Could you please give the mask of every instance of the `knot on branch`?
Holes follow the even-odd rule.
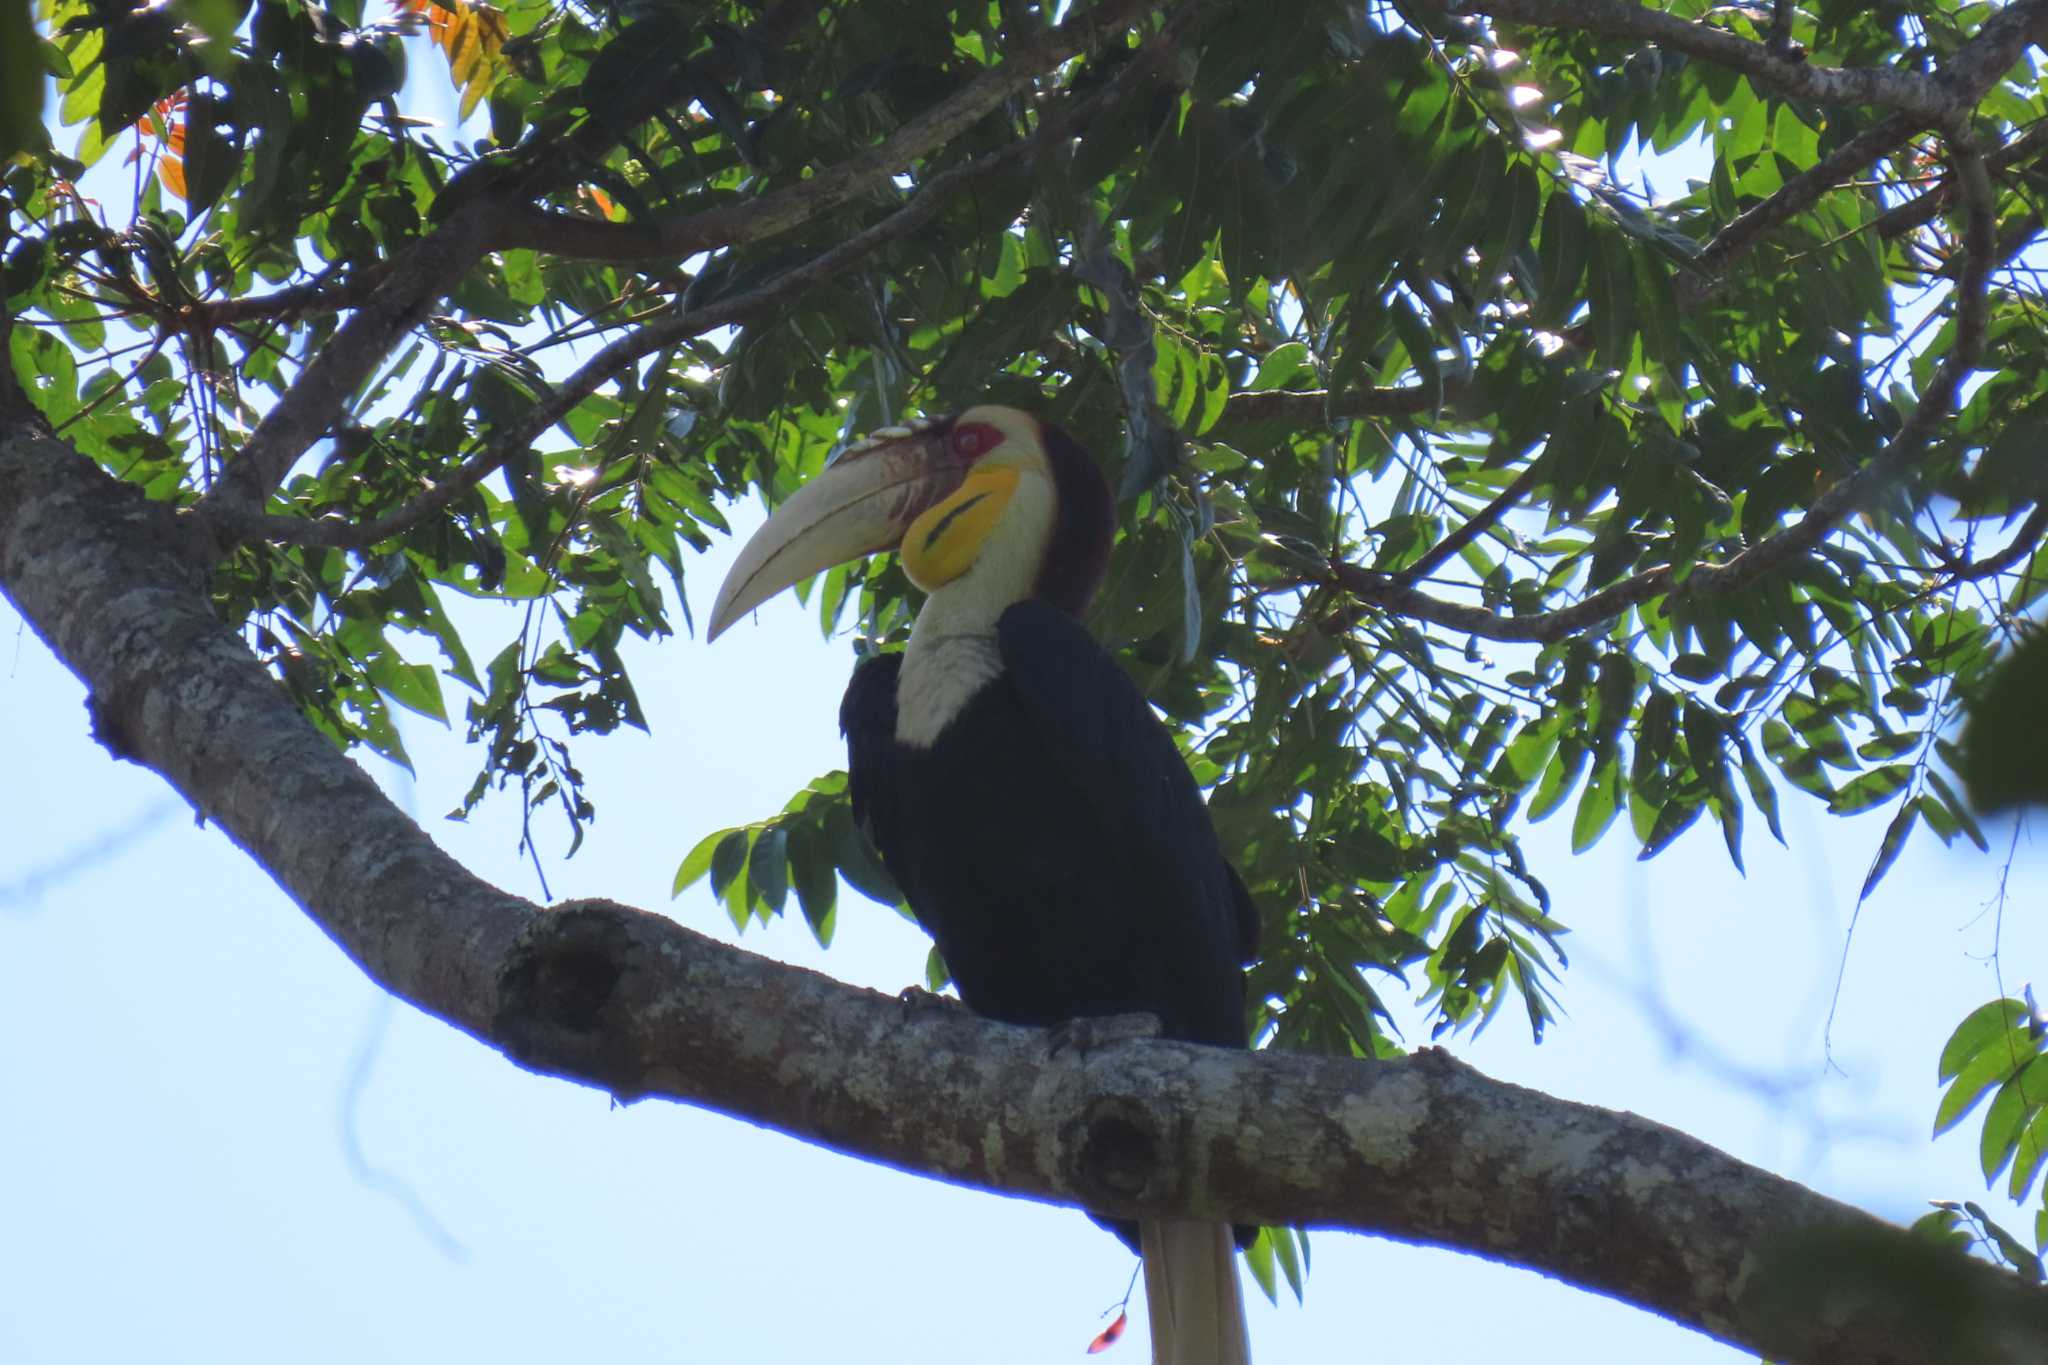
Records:
[[[1152,1108],[1127,1095],[1098,1096],[1061,1126],[1059,1143],[1061,1175],[1086,1204],[1113,1207],[1160,1200],[1171,1195],[1176,1185],[1169,1157],[1180,1145]]]
[[[570,902],[536,917],[508,954],[501,972],[493,1031],[513,1060],[531,1069],[591,1078],[622,1096],[638,1095],[640,1066],[632,1054],[628,1021],[608,1017],[622,979],[632,968],[637,940],[627,919],[640,913],[603,901]]]

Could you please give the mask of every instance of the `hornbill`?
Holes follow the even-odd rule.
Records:
[[[1221,850],[1199,790],[1167,731],[1118,664],[1086,632],[1079,620],[1101,582],[1114,533],[1114,504],[1100,468],[1068,434],[1018,409],[981,405],[949,418],[885,430],[848,448],[784,503],[743,548],[719,592],[708,627],[712,638],[780,590],[836,564],[893,548],[926,598],[905,651],[875,655],[858,665],[841,705],[854,813],[941,953],[966,1006],[989,1018],[1045,1028],[1112,1014],[1152,1013],[1168,1038],[1232,1047],[1246,1046],[1244,966],[1256,948],[1257,912]],[[1184,1220],[1107,1225],[1144,1258],[1155,1361],[1178,1365],[1224,1365],[1249,1360],[1230,1226]]]

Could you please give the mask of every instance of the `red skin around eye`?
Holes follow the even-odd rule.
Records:
[[[984,423],[967,423],[955,426],[950,437],[951,448],[956,455],[971,460],[981,457],[996,447],[1003,439],[1000,431],[992,425]]]

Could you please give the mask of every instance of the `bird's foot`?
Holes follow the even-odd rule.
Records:
[[[1049,1033],[1048,1054],[1053,1057],[1068,1049],[1083,1057],[1094,1051],[1117,1043],[1159,1037],[1163,1027],[1159,1017],[1150,1013],[1136,1012],[1126,1014],[1076,1017],[1052,1028]]]
[[[911,985],[898,992],[897,1000],[906,1023],[920,1018],[931,1017],[935,1012],[956,1010],[964,1008],[960,1001],[952,997],[933,992],[920,985]]]

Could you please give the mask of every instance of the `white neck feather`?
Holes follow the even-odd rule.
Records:
[[[899,676],[897,741],[928,749],[973,696],[1002,672],[995,632],[996,621],[1007,608],[1031,595],[1050,540],[1057,508],[1048,473],[1027,464],[999,520],[969,570],[932,592],[916,621]]]

